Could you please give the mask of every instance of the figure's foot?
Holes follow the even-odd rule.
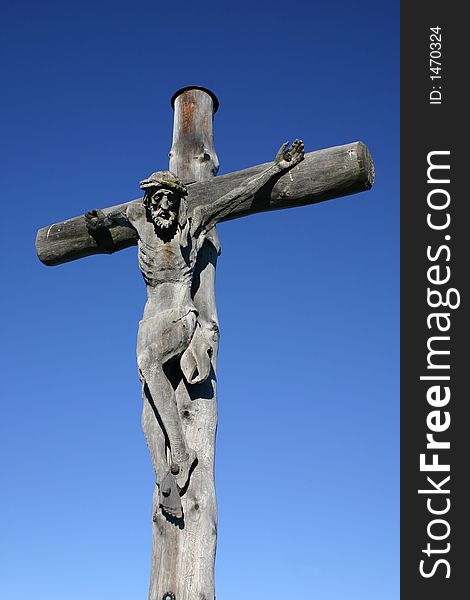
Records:
[[[188,457],[184,460],[178,462],[172,459],[171,469],[171,473],[174,477],[176,481],[177,486],[180,491],[184,489],[187,486],[193,466],[197,463],[197,456],[194,450],[188,447]]]
[[[160,484],[159,493],[159,505],[163,511],[176,518],[182,518],[183,514],[181,501],[177,484],[175,478],[171,473],[167,473]]]

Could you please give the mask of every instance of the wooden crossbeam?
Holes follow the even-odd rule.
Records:
[[[371,188],[374,178],[374,169],[372,160],[367,146],[360,141],[307,153],[304,160],[293,171],[281,176],[272,189],[268,187],[262,189],[252,201],[245,202],[230,214],[229,219],[240,217],[261,212],[311,204],[364,191]],[[94,254],[115,252],[136,244],[137,240],[135,231],[126,224],[124,220],[119,225],[119,218],[110,230],[112,243],[105,248],[97,245],[96,241],[89,235],[83,215],[45,227],[38,231],[36,245],[38,257],[45,265],[56,265]],[[188,186],[189,192],[187,199],[189,209],[215,200],[237,186],[244,180],[263,171],[270,163],[260,165],[204,181],[193,183]],[[124,211],[130,202],[103,209],[104,214],[115,216]],[[142,202],[140,198],[131,202]]]

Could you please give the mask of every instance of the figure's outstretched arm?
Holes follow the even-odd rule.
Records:
[[[300,140],[296,139],[290,148],[288,142],[284,143],[279,150],[272,164],[263,172],[246,180],[239,186],[229,192],[211,204],[199,207],[194,211],[194,216],[202,230],[208,231],[221,220],[231,213],[235,208],[247,200],[253,197],[261,188],[273,178],[278,176],[286,172],[301,162],[304,157],[304,143]]]

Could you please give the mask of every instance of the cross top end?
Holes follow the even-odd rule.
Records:
[[[171,99],[171,106],[174,110],[176,100],[178,97],[186,92],[194,90],[198,90],[207,93],[211,97],[213,105],[213,114],[215,114],[219,107],[219,101],[216,95],[212,91],[202,86],[192,85],[190,86],[186,86],[177,90],[173,95]]]

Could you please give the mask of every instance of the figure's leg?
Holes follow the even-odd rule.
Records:
[[[161,505],[166,512],[173,516],[180,518],[182,517],[182,509],[178,491],[174,477],[170,475],[168,464],[166,458],[166,450],[165,433],[158,421],[150,394],[146,383],[141,374],[142,384],[143,407],[142,416],[142,426],[151,458],[155,474],[159,500],[156,508]],[[156,515],[153,516],[155,521]]]
[[[166,459],[166,452],[165,433],[158,422],[148,388],[142,377],[142,397],[143,401],[142,416],[142,427],[151,459],[157,482],[161,482],[168,471],[168,467]]]
[[[139,368],[148,388],[153,403],[162,423],[169,442],[171,457],[171,471],[177,482],[179,489],[183,489],[188,481],[191,468],[195,462],[196,458],[194,451],[187,447],[178,411],[174,389],[165,372],[165,365],[182,354],[189,344],[195,328],[196,318],[194,313],[190,313],[175,322],[169,322],[165,328],[160,322],[160,331],[155,333],[156,341],[143,348],[139,348],[138,359]]]
[[[179,481],[177,466],[183,467],[192,454],[186,443],[176,402],[176,396],[172,385],[166,376],[164,368],[160,358],[150,348],[144,362],[141,367],[143,373],[152,399],[164,427],[169,441],[171,457],[171,466],[172,472]],[[182,487],[187,482],[183,482]]]

